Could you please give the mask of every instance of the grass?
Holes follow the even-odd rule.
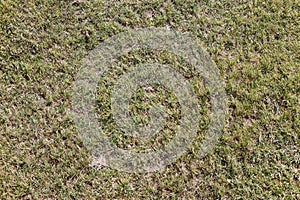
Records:
[[[24,1],[0,1],[0,178],[0,199],[138,199],[142,198],[153,199],[300,199],[299,146],[300,120],[299,111],[300,78],[299,65],[299,2],[290,0],[256,1],[189,1],[180,0],[128,1],[56,1],[52,0]],[[163,171],[146,174],[130,174],[103,167],[99,169],[89,167],[90,158],[78,135],[75,125],[69,115],[72,85],[83,59],[90,51],[107,38],[129,29],[149,26],[167,27],[184,32],[190,32],[197,41],[202,42],[217,65],[226,84],[228,113],[224,134],[211,154],[200,160],[195,157],[200,140],[195,141],[189,152]],[[124,70],[130,65],[145,61],[157,60],[175,67],[185,66],[180,59],[165,52],[134,52],[121,58],[103,80],[113,81],[120,67]],[[123,148],[134,147],[144,149],[150,144],[123,137],[113,132],[115,126],[110,119],[108,95],[110,91],[109,85],[99,92],[99,99],[104,100],[104,113],[98,113],[101,119],[108,119],[105,125],[107,133],[112,135],[116,144]],[[167,92],[166,98],[162,88],[156,88],[154,94],[146,94],[141,89],[133,99],[132,111],[141,116],[141,121],[148,121],[141,113],[147,106],[161,98],[164,103],[170,101],[176,111],[176,100]],[[156,147],[172,138],[171,125],[160,138],[154,138]],[[207,109],[203,106],[199,139],[205,131],[208,123]],[[198,95],[204,106],[207,101],[207,92],[204,88]],[[199,79],[195,78],[195,88],[204,87]],[[176,122],[176,112],[173,118],[167,122],[171,124]]]

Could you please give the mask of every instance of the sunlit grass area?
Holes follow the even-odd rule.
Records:
[[[0,199],[189,199],[300,199],[300,160],[299,151],[300,116],[299,27],[299,2],[278,0],[268,1],[196,1],[188,0],[96,1],[74,0],[58,1],[50,0],[24,1],[0,1]],[[131,52],[119,58],[103,76],[99,77],[98,106],[99,121],[103,125],[105,132],[119,148],[145,151],[150,148],[157,149],[169,142],[174,136],[173,128],[180,117],[180,108],[173,93],[158,86],[154,86],[150,93],[142,88],[132,97],[131,110],[138,123],[147,123],[146,112],[150,105],[161,102],[170,112],[164,131],[148,141],[143,141],[136,138],[124,136],[113,121],[110,109],[110,96],[112,86],[120,75],[130,68],[144,62],[156,62],[172,66],[192,82],[201,106],[198,136],[188,152],[164,170],[152,173],[141,174],[121,172],[104,166],[96,168],[89,166],[91,157],[80,139],[75,125],[70,115],[72,86],[85,57],[93,49],[107,38],[130,29],[148,27],[166,27],[183,32],[189,32],[195,41],[203,45],[217,66],[224,81],[227,98],[227,111],[224,133],[211,153],[201,160],[196,157],[199,147],[209,125],[209,92],[202,81],[182,59],[164,51],[147,51]]]

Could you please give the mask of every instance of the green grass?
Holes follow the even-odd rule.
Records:
[[[200,1],[182,0],[166,1],[162,0],[144,1],[56,1],[52,0],[22,1],[0,0],[0,191],[1,199],[138,199],[142,198],[155,199],[300,199],[299,155],[300,111],[299,33],[299,2],[278,0],[268,1]],[[211,154],[200,160],[196,158],[197,148],[208,125],[207,108],[203,106],[201,113],[199,136],[189,151],[176,162],[159,172],[144,174],[130,174],[104,167],[100,169],[89,167],[90,157],[79,137],[72,119],[68,113],[70,109],[72,85],[81,66],[83,58],[94,48],[108,37],[129,29],[149,27],[167,27],[184,32],[190,32],[196,41],[202,42],[217,65],[225,82],[228,101],[228,111],[224,133]],[[119,147],[147,149],[150,142],[137,141],[133,138],[122,137],[114,131],[116,127],[112,121],[109,110],[109,101],[110,83],[130,66],[143,62],[153,60],[169,64],[180,71],[180,67],[187,66],[178,58],[165,52],[133,52],[120,59],[106,75],[100,82],[99,98],[103,103],[103,113],[99,113],[99,119],[106,119],[104,126],[107,133]],[[147,117],[142,115],[142,111],[161,98],[162,102],[170,102],[171,107],[176,110],[176,100],[166,91],[158,87],[153,94],[147,94],[141,90],[132,98],[132,111],[138,115],[141,123],[147,121]],[[153,139],[156,148],[164,144],[172,137],[172,123],[176,123],[177,113],[168,121],[169,125],[162,136]],[[208,92],[204,89],[197,94],[202,105],[207,105]],[[199,77],[192,77],[194,87],[200,89],[204,87]],[[188,70],[184,76],[192,76]]]

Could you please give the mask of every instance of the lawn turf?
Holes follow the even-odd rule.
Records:
[[[189,0],[95,1],[56,1],[52,0],[20,1],[0,0],[0,199],[139,199],[296,199],[300,199],[299,144],[300,123],[299,108],[300,81],[299,62],[299,2],[287,0],[259,1],[193,1]],[[72,119],[68,113],[70,109],[72,85],[81,66],[83,58],[94,48],[107,38],[124,31],[135,28],[152,27],[166,27],[183,32],[190,32],[195,41],[202,43],[218,67],[226,86],[228,112],[224,133],[211,154],[202,159],[197,159],[197,149],[202,141],[196,140],[189,151],[176,162],[159,172],[144,174],[130,174],[104,167],[99,169],[89,167],[90,157],[79,137]],[[116,128],[111,118],[108,107],[110,83],[118,76],[118,72],[140,62],[153,60],[169,64],[174,67],[188,66],[178,58],[165,52],[133,52],[121,58],[99,83],[99,102],[104,103],[98,106],[103,112],[99,113],[99,119],[106,119],[105,129],[115,143],[122,148],[141,146],[141,151],[149,144],[129,138],[125,138],[112,131]],[[138,115],[150,104],[157,101],[162,93],[160,88],[156,88],[155,93],[147,95],[141,90],[133,99],[132,111]],[[207,93],[200,79],[194,76],[195,87],[201,91],[197,94],[203,105],[207,105]],[[208,111],[203,107],[198,139],[204,134],[209,122],[207,115]],[[172,138],[171,124],[163,136],[155,140],[157,147]],[[171,103],[176,111],[176,101],[171,94],[161,100]],[[148,120],[143,115],[139,121]],[[169,120],[170,124],[175,123],[176,113],[173,121]]]

